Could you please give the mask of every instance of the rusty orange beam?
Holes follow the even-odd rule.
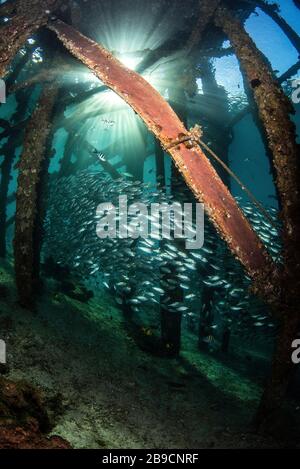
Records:
[[[90,69],[106,85],[126,101],[143,120],[150,131],[154,134],[171,156],[182,175],[198,201],[202,202],[209,217],[233,253],[241,262],[249,276],[265,287],[265,291],[270,295],[273,290],[273,284],[272,274],[276,271],[276,267],[272,262],[265,248],[238,206],[235,200],[214,169],[207,158],[198,145],[191,146],[189,141],[177,144],[175,142],[190,134],[170,106],[163,98],[142,76],[127,68],[108,51],[103,47],[80,33],[70,26],[59,20],[47,25],[55,33],[69,51]]]

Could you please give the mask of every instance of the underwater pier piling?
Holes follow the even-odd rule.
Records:
[[[57,86],[49,86],[44,88],[36,108],[32,115],[26,130],[23,148],[19,164],[19,171],[16,201],[15,233],[14,244],[15,273],[20,305],[24,307],[31,309],[34,305],[35,296],[38,285],[38,278],[39,260],[38,258],[40,241],[36,238],[37,232],[38,208],[39,201],[38,200],[39,194],[38,190],[45,154],[47,141],[52,127],[51,120],[58,92]]]
[[[266,61],[240,22],[225,8],[218,8],[216,19],[216,24],[221,27],[227,35],[235,50],[243,71],[252,90],[258,109],[260,119],[265,131],[270,150],[273,157],[273,162],[277,175],[277,185],[282,207],[282,219],[284,223],[284,236],[285,252],[290,251],[289,258],[285,259],[286,265],[294,269],[296,256],[296,264],[300,263],[300,250],[299,246],[300,232],[300,182],[300,165],[299,160],[300,148],[296,141],[296,134],[295,127],[290,118],[290,114],[294,112],[293,107],[274,77]]]
[[[276,184],[280,199],[281,207],[281,217],[283,224],[284,264],[286,279],[282,276],[281,280],[288,283],[284,286],[290,290],[292,284],[300,292],[300,248],[299,244],[300,234],[300,148],[296,140],[296,132],[294,123],[290,120],[290,114],[294,112],[292,105],[275,79],[266,61],[239,21],[235,19],[227,9],[221,8],[217,11],[216,24],[223,28],[234,47],[242,69],[252,90],[258,110],[260,119],[266,135],[277,177]]]
[[[11,181],[11,174],[16,153],[17,147],[22,144],[23,130],[17,126],[12,125],[12,126],[8,131],[8,137],[1,149],[4,159],[1,165],[0,199],[0,257],[5,258],[7,250],[6,247],[6,235],[8,226],[7,223],[7,208],[9,204],[15,201],[16,195],[15,193],[8,195],[9,189],[9,185]],[[12,123],[20,123],[26,114],[27,106],[27,101],[32,92],[28,90],[17,92],[15,98],[16,98],[17,106],[15,112],[12,117]]]
[[[270,379],[263,396],[257,416],[256,424],[261,424],[265,417],[278,409],[287,389],[291,373],[294,367],[290,358],[290,345],[300,325],[300,246],[299,242],[300,236],[300,147],[297,143],[295,126],[289,115],[294,112],[293,107],[274,77],[273,72],[265,59],[241,24],[228,9],[221,7],[216,12],[215,24],[224,30],[234,48],[244,74],[253,93],[258,110],[260,120],[264,130],[276,172],[276,186],[278,191],[281,207],[283,251],[283,263],[282,270],[277,281],[277,288],[280,293],[274,314],[280,319],[281,327],[273,360],[273,367]]]

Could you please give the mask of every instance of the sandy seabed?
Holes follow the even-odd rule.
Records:
[[[124,326],[124,318],[109,296],[103,292],[85,304],[52,290],[50,286],[39,302],[37,312],[31,314],[17,305],[11,265],[3,262],[0,267],[1,284],[7,287],[8,295],[0,300],[0,324],[1,338],[7,343],[8,378],[15,380],[24,380],[42,389],[49,407],[54,426],[51,434],[63,437],[75,448],[156,448],[175,449],[277,447],[285,444],[270,438],[258,437],[250,431],[249,423],[257,405],[267,367],[266,358],[258,354],[246,357],[232,354],[226,359],[200,353],[197,349],[196,336],[186,335],[183,339],[183,350],[179,359],[154,357],[139,348]]]

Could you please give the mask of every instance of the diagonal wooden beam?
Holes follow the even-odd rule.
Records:
[[[264,288],[270,294],[273,289],[273,283],[272,279],[276,269],[263,245],[238,206],[235,200],[221,180],[207,158],[198,145],[190,145],[191,141],[175,144],[184,136],[190,136],[189,132],[169,105],[155,89],[142,77],[133,71],[128,69],[107,50],[61,21],[55,21],[48,26],[58,37],[70,52],[94,72],[99,79],[126,101],[143,120],[150,131],[157,137],[164,149],[168,151],[186,182],[193,192],[197,200],[203,202],[208,215],[223,238],[233,253],[241,262],[250,276],[260,283],[260,290]]]

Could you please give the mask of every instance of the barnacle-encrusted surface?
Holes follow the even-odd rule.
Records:
[[[57,88],[48,86],[44,90],[41,96],[37,107],[33,113],[26,130],[22,154],[19,165],[19,170],[17,196],[15,233],[14,246],[16,279],[19,296],[21,304],[27,307],[31,307],[36,279],[35,265],[35,228],[37,212],[37,199],[38,195],[37,191],[46,147],[47,139],[51,130],[51,121],[52,113],[57,95]]]
[[[264,57],[258,49],[239,21],[234,18],[230,11],[225,8],[219,8],[216,17],[216,24],[222,27],[232,43],[240,62],[243,71],[253,91],[258,108],[260,118],[266,134],[270,150],[273,156],[273,161],[277,174],[276,182],[282,207],[281,215],[283,224],[284,258],[285,262],[286,280],[290,297],[295,299],[300,291],[300,247],[299,243],[300,235],[300,154],[296,139],[295,125],[291,121],[289,114],[293,112],[293,107],[274,77],[273,73]]]
[[[11,3],[12,4],[0,13],[7,14],[10,18],[6,25],[1,27],[0,44],[0,77],[4,77],[6,75],[8,66],[18,51],[26,41],[28,37],[48,21],[49,15],[63,4],[63,0],[17,0]]]
[[[197,44],[200,40],[202,34],[215,13],[216,9],[220,3],[220,0],[199,0],[199,10],[197,23],[185,47],[186,52],[188,53],[193,50],[193,49]]]
[[[1,165],[0,198],[0,257],[5,257],[6,253],[6,233],[8,225],[7,224],[7,208],[9,204],[15,200],[15,195],[12,194],[8,197],[9,186],[11,179],[11,172],[15,156],[16,148],[20,145],[23,134],[22,130],[20,131],[10,128],[9,131],[7,140],[2,144],[1,153],[4,157],[4,159]],[[26,110],[28,94],[24,92],[20,92],[15,95],[17,106],[15,112],[12,117],[12,123],[22,121],[26,113]]]
[[[262,399],[257,417],[257,425],[272,425],[272,422],[264,420],[279,409],[287,388],[293,367],[290,348],[300,323],[299,311],[300,289],[300,249],[299,245],[300,233],[300,160],[299,147],[296,142],[295,126],[291,121],[289,115],[293,110],[290,102],[274,78],[272,71],[267,62],[239,21],[238,22],[226,8],[219,8],[216,17],[216,24],[224,29],[230,40],[240,61],[241,67],[253,91],[258,108],[260,118],[265,131],[277,174],[277,179],[276,183],[282,207],[281,217],[283,222],[284,270],[280,280],[282,285],[281,310],[282,327],[278,339],[273,361],[272,373]]]

